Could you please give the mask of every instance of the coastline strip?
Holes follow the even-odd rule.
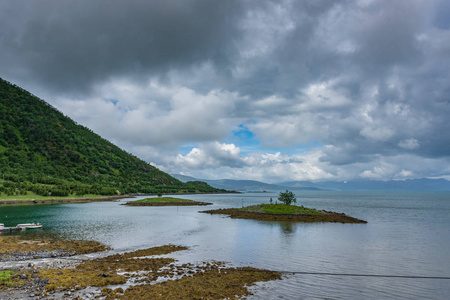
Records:
[[[0,205],[20,205],[47,204],[70,203],[77,203],[98,202],[113,201],[121,199],[133,197],[129,195],[124,195],[122,196],[111,196],[95,198],[78,198],[60,199],[56,198],[46,199],[19,200],[0,200]]]

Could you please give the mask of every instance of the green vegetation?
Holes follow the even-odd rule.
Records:
[[[122,150],[85,127],[79,125],[45,102],[19,87],[0,79],[0,158],[0,198],[17,196],[13,199],[22,199],[22,196],[63,197],[82,197],[89,194],[104,195],[139,193],[157,194],[162,193],[206,193],[224,191],[213,188],[205,183],[196,181],[184,183],[159,170],[155,167]]]
[[[158,197],[156,198],[147,198],[135,201],[135,202],[140,203],[151,203],[168,202],[193,202],[192,200],[176,198],[172,197]]]
[[[172,197],[158,197],[160,196],[153,198],[147,198],[139,200],[126,202],[125,205],[134,206],[188,206],[209,205],[213,203],[202,202],[185,199],[176,198]]]
[[[301,206],[290,205],[282,204],[262,204],[241,208],[238,209],[242,211],[254,212],[258,212],[272,214],[296,214],[319,215],[324,215],[324,213],[319,211]]]
[[[280,192],[278,199],[281,202],[287,205],[291,205],[292,203],[296,203],[296,198],[293,192],[291,191],[286,190],[286,192]]]
[[[65,199],[75,199],[79,197],[93,199],[106,197],[98,194],[91,194],[77,195],[73,194],[68,196],[64,196],[54,197],[44,196],[38,195],[32,192],[28,191],[26,195],[4,195],[6,194],[1,195],[0,201],[11,201],[16,200],[25,201],[38,200],[42,200],[55,199],[55,198],[64,200]]]
[[[15,272],[11,270],[7,270],[5,271],[0,271],[0,285],[3,285],[12,286],[12,284],[11,280],[16,277],[18,276],[14,274],[16,273]]]

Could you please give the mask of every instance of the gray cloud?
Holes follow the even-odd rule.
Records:
[[[9,33],[1,40],[4,52],[13,53],[16,58],[13,62],[16,67],[25,67],[29,77],[36,77],[49,88],[60,90],[83,90],[115,76],[132,76],[135,80],[150,75],[163,77],[172,69],[185,68],[204,61],[211,61],[218,66],[226,66],[230,55],[234,55],[233,41],[241,39],[236,27],[237,21],[243,11],[240,1],[142,1],[138,0],[126,1],[49,1],[3,3],[4,12],[15,16],[14,20],[9,19],[3,30]]]

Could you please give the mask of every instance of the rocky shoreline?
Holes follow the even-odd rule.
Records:
[[[36,251],[26,251],[20,252],[16,251],[5,254],[0,254],[0,262],[11,262],[26,261],[35,259],[52,258],[67,257],[76,255],[78,253],[74,250],[51,250],[53,251],[45,250],[40,250]]]
[[[9,282],[0,282],[0,299],[55,299],[54,297],[50,298],[46,298],[45,291],[49,281],[39,275],[40,271],[46,269],[57,269],[72,268],[80,262],[76,259],[67,259],[79,254],[88,254],[108,250],[109,248],[95,241],[65,241],[50,239],[27,240],[17,236],[0,236],[0,243],[2,246],[0,252],[0,273],[9,270],[14,270],[14,275]],[[58,299],[66,298],[72,292],[69,290],[57,295]]]
[[[241,299],[252,294],[247,288],[259,282],[281,279],[281,275],[277,272],[246,267],[237,268],[229,267],[223,262],[205,262],[195,265],[189,263],[180,265],[175,259],[164,256],[173,252],[187,250],[185,246],[168,245],[105,256],[108,252],[98,253],[95,249],[102,251],[109,247],[93,247],[92,242],[86,242],[84,249],[82,241],[26,241],[12,237],[0,237],[0,243],[5,241],[9,249],[0,253],[0,274],[9,274],[10,278],[0,282],[0,299],[100,299],[104,300],[121,299],[196,299],[222,299],[226,298]],[[92,253],[96,251],[99,255],[79,256],[72,256],[82,253]],[[65,242],[67,247],[61,247]],[[14,266],[8,267],[8,262]],[[27,250],[23,250],[25,245]]]
[[[54,251],[43,250],[37,251],[11,252],[7,256],[3,255],[0,258],[0,271],[8,269],[13,269],[15,273],[15,279],[20,281],[21,285],[12,286],[7,288],[0,285],[0,299],[22,299],[26,300],[37,299],[50,299],[45,296],[46,287],[49,283],[49,279],[44,279],[39,276],[39,271],[44,269],[61,268],[73,268],[78,262],[74,260],[57,259],[73,256],[77,254],[75,250],[52,250]],[[67,297],[76,290],[72,289],[58,295],[58,298],[72,299]]]

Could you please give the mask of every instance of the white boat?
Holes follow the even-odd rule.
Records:
[[[2,223],[0,223],[0,231],[4,228],[4,224]]]
[[[22,224],[18,224],[17,227],[18,228],[23,230],[28,229],[33,229],[42,228],[42,225],[39,223],[26,223]]]

